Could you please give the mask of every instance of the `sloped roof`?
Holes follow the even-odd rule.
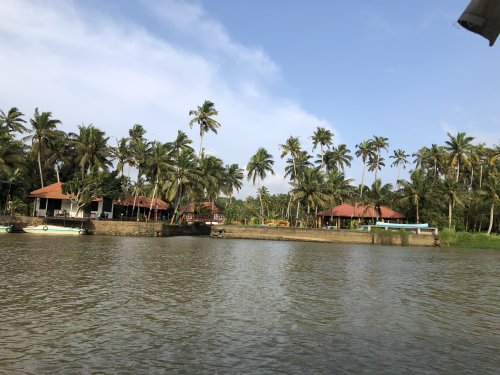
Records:
[[[199,202],[195,203],[193,202],[185,207],[181,210],[187,213],[194,212],[196,208],[200,209],[205,209],[210,212],[215,214],[218,213],[222,213],[222,208],[216,205],[215,203],[211,202]]]
[[[370,218],[379,217],[378,213],[373,206],[359,205],[353,205],[344,204],[319,212],[317,216],[351,217]],[[404,219],[405,216],[385,206],[380,207],[381,214],[380,218],[387,219]]]
[[[126,196],[113,202],[115,205],[128,206],[134,206],[134,199],[135,201],[135,207],[150,208],[151,206],[152,199],[141,195],[136,197],[132,195],[126,195]],[[159,210],[168,210],[169,204],[159,198],[155,198],[152,205],[153,208],[157,208]]]
[[[36,190],[32,191],[29,195],[29,197],[36,198],[40,198],[63,199],[71,199],[71,196],[62,193],[62,187],[63,183],[59,182],[52,184]]]

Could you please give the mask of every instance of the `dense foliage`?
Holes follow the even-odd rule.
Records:
[[[275,173],[273,156],[261,146],[249,159],[245,175],[256,187],[258,195],[241,200],[234,199],[232,195],[242,187],[244,172],[237,164],[225,164],[221,159],[204,153],[203,137],[222,126],[214,118],[218,113],[213,102],[206,101],[188,114],[193,117],[185,124],[200,127],[200,148],[195,152],[187,135],[181,129],[170,142],[149,141],[146,137],[146,130],[139,124],[132,125],[128,137],[117,140],[113,146],[105,132],[92,125],[80,125],[77,133],[66,133],[60,129],[61,123],[52,113],[35,110],[28,122],[20,109],[12,108],[7,112],[0,111],[0,211],[10,209],[28,215],[31,203],[27,196],[30,191],[57,181],[66,182],[64,190],[75,195],[75,205],[81,207],[105,190],[109,198],[125,194],[159,197],[171,203],[176,213],[171,221],[179,220],[178,208],[190,202],[215,201],[226,209],[226,221],[253,224],[275,219],[284,219],[296,226],[316,226],[316,212],[341,203],[364,204],[379,209],[381,205],[387,205],[406,215],[411,222],[425,222],[441,228],[447,227],[462,231],[491,233],[499,231],[498,204],[500,199],[499,172],[500,147],[474,143],[474,138],[464,133],[450,134],[443,144],[423,147],[411,154],[396,148],[389,154],[389,138],[377,136],[361,141],[352,151],[344,144],[334,145],[334,133],[320,126],[312,135],[314,156],[302,148],[299,137],[289,136],[280,147],[287,166],[283,172],[290,185],[288,194],[270,194],[265,185],[266,177]],[[344,174],[355,156],[362,161],[363,171],[357,186]],[[397,168],[398,178],[393,184],[383,183],[376,175],[384,168]],[[411,171],[407,180],[399,180],[400,171],[407,168]],[[374,173],[374,182],[369,186],[365,186],[366,173]]]

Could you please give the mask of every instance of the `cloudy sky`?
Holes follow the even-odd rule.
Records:
[[[0,106],[4,111],[15,105],[29,117],[37,106],[42,111],[50,111],[63,122],[62,130],[74,131],[78,125],[92,123],[105,131],[113,140],[126,135],[133,124],[140,123],[146,128],[148,138],[165,142],[174,139],[178,129],[185,130],[197,146],[199,141],[197,129],[190,130],[188,112],[208,99],[215,103],[222,127],[217,135],[209,133],[203,142],[208,152],[243,167],[260,146],[274,154],[276,175],[265,180],[264,184],[274,193],[287,191],[279,147],[290,135],[299,136],[305,148],[311,151],[310,137],[317,126],[329,127],[335,134],[334,143],[345,143],[354,152],[356,144],[375,135],[388,136],[392,149],[402,148],[411,154],[422,146],[445,142],[447,132],[464,131],[489,145],[500,144],[500,45],[489,48],[486,40],[459,27],[456,22],[469,0],[374,1],[328,0],[192,0],[124,0],[48,1],[2,0],[0,11]],[[359,183],[362,165],[356,160],[347,174]],[[393,182],[396,172],[387,168],[381,175],[385,182]],[[254,188],[247,184],[239,196],[254,192]]]

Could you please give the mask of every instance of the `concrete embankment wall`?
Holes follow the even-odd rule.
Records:
[[[398,232],[361,232],[341,230],[333,230],[302,228],[289,228],[246,226],[233,226],[226,225],[222,226],[212,226],[211,237],[218,238],[251,239],[274,240],[286,240],[305,241],[335,243],[372,244],[412,246],[435,246],[435,238],[431,235],[419,235],[407,233],[401,234]]]
[[[147,237],[159,237],[201,235],[210,235],[210,227],[203,225],[185,225],[181,226],[175,225],[169,225],[161,223],[131,222],[111,221],[91,221],[91,229],[95,235],[129,236],[134,237],[138,236]]]

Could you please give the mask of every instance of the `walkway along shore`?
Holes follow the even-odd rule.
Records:
[[[296,241],[355,244],[371,244],[409,246],[440,246],[439,237],[429,234],[418,234],[400,231],[359,231],[323,229],[251,226],[227,225],[185,225],[179,226],[153,222],[114,221],[108,220],[89,220],[89,227],[93,235],[100,235],[136,237],[161,237],[195,235],[204,235],[219,239],[256,239],[263,240]],[[40,225],[45,222],[43,218],[19,216],[14,218],[0,217],[0,225],[13,224],[16,231],[21,231],[23,227],[30,225]]]
[[[220,225],[211,227],[211,238],[242,239],[279,240],[321,242],[325,243],[364,244],[396,245],[401,246],[420,246],[433,247],[440,246],[439,239],[437,236],[430,234],[418,234],[400,231],[373,231],[369,232],[363,231],[337,230],[302,228],[251,226]]]

